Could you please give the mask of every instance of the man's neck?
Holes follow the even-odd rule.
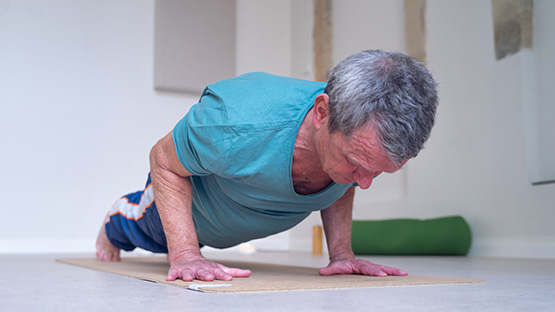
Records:
[[[316,138],[316,130],[312,123],[312,108],[305,117],[299,129],[295,143],[293,157],[292,174],[295,191],[300,194],[306,195],[316,193],[326,188],[332,182],[328,175],[322,169],[320,158],[318,152]]]
[[[298,131],[294,147],[296,152],[298,150],[302,152],[302,154],[306,154],[310,155],[311,153],[314,157],[318,155],[317,154],[316,144],[314,139],[315,137],[315,129],[312,124],[312,116],[313,110],[311,109],[306,115],[301,124]]]

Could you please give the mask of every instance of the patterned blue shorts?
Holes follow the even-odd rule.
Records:
[[[121,249],[128,251],[132,250],[137,247],[150,251],[160,253],[168,253],[167,244],[161,221],[155,204],[150,175],[150,173],[144,190],[129,194],[124,196],[115,203],[111,210],[105,227],[108,238],[113,245]]]

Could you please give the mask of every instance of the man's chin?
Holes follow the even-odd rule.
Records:
[[[343,177],[340,177],[332,180],[337,184],[342,184],[347,185],[356,184],[355,182]]]

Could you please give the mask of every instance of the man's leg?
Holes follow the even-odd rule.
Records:
[[[96,241],[96,247],[97,251],[96,254],[99,260],[104,261],[120,261],[120,249],[112,244],[108,238],[106,232],[105,227],[107,221],[105,221],[102,225]],[[109,219],[110,215],[110,210],[107,215],[105,220],[110,220]]]
[[[119,253],[121,249],[128,251],[138,247],[155,252],[167,253],[166,239],[164,234],[162,225],[155,205],[150,178],[150,175],[145,188],[145,190],[126,195],[116,202],[109,212],[104,225],[101,229],[97,241],[97,257],[103,261],[120,261]]]

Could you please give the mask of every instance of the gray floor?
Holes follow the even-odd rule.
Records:
[[[402,268],[413,274],[436,275],[479,278],[487,279],[486,283],[478,284],[377,288],[236,294],[205,294],[188,290],[95,271],[54,262],[56,258],[81,256],[88,257],[92,255],[0,255],[0,311],[221,311],[435,311],[555,311],[555,260],[492,259],[459,257],[367,257],[372,261]],[[213,258],[319,267],[327,264],[327,257],[298,253],[259,253],[249,256],[229,252],[206,255]]]

